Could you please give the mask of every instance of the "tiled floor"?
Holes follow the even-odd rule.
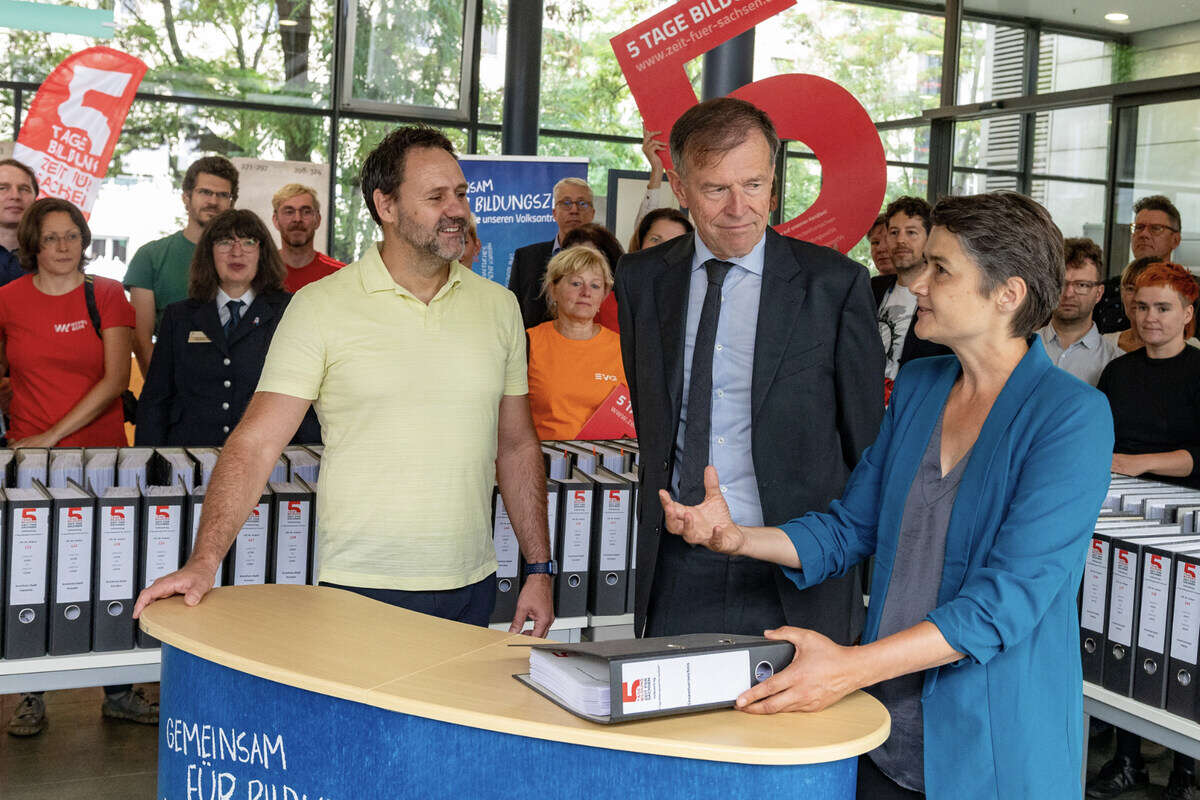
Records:
[[[20,739],[0,732],[0,798],[8,800],[155,800],[156,786],[157,728],[105,719],[100,714],[102,689],[92,688],[46,693],[48,728],[38,736]],[[1120,800],[1160,800],[1172,764],[1171,754],[1154,743],[1144,743],[1143,752],[1150,763],[1152,787],[1147,791],[1124,794]],[[1093,775],[1111,754],[1114,746],[1110,736],[1106,742],[1097,742],[1089,749],[1089,776]],[[21,697],[17,695],[0,696],[0,727],[5,726]],[[146,692],[156,700],[158,685],[147,685]]]

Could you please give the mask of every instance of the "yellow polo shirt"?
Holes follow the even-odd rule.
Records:
[[[497,568],[491,537],[490,503],[494,479],[500,397],[527,394],[525,338],[516,297],[507,289],[452,263],[448,281],[427,306],[392,280],[375,245],[358,261],[300,290],[291,301],[275,332],[257,389],[313,400],[325,447],[319,478],[317,510],[320,580],[346,585],[415,591],[457,588],[481,580]]]

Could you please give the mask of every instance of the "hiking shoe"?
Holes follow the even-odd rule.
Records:
[[[45,729],[47,725],[44,700],[40,694],[24,694],[21,701],[15,710],[8,724],[8,734],[15,736],[33,736]]]
[[[158,703],[149,701],[141,688],[136,688],[113,695],[106,695],[102,705],[102,712],[103,716],[116,719],[122,719],[144,724],[157,724],[159,717],[159,708]]]

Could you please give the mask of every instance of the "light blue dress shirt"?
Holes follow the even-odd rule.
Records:
[[[752,453],[751,392],[755,346],[766,240],[765,234],[747,255],[726,260],[736,266],[729,271],[722,288],[722,302],[714,346],[709,463],[716,467],[721,481],[721,488],[733,518],[741,524],[755,526],[763,525],[761,504]],[[678,497],[681,458],[688,415],[688,398],[692,360],[700,317],[708,285],[704,262],[715,257],[696,233],[695,254],[691,270],[685,331],[681,418],[675,443],[675,473],[672,478],[672,489]]]

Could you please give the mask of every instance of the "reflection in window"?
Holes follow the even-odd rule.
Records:
[[[958,104],[976,103],[1002,98],[1024,95],[1024,30],[1014,27],[964,20],[962,27],[959,70]]]
[[[1112,82],[1116,44],[1111,41],[1058,34],[1044,33],[1039,38],[1039,61],[1038,92],[1043,93],[1062,91],[1108,84]]]
[[[1106,178],[1108,161],[1109,105],[1098,105],[1060,109],[1037,113],[1034,117],[1034,140],[1033,173],[1102,180]]]
[[[981,169],[1016,170],[1019,165],[1020,135],[1020,118],[1017,114],[974,120],[955,122],[954,166]]]
[[[399,104],[454,109],[459,107],[463,51],[464,2],[460,0],[358,0],[349,4],[350,12],[355,14],[353,98]]]
[[[1046,207],[1065,237],[1086,237],[1103,246],[1105,222],[1105,185],[1098,184],[1035,179],[1032,183],[1031,196]]]

